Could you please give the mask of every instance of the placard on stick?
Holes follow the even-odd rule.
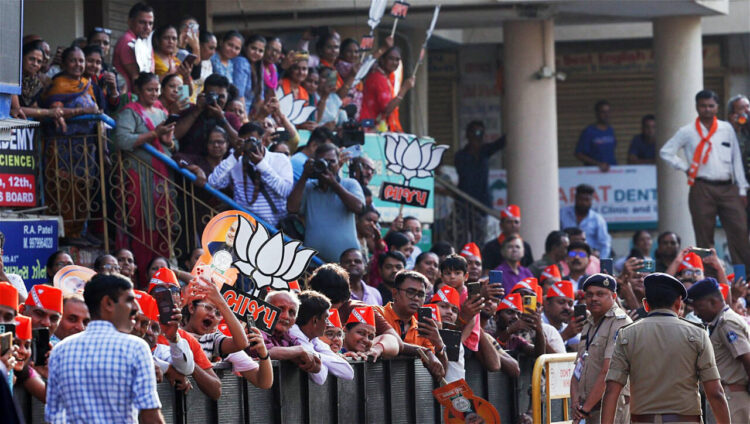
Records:
[[[220,291],[233,313],[243,322],[248,322],[250,317],[254,322],[256,327],[267,334],[271,333],[280,315],[280,309],[272,305],[257,297],[242,291],[240,289],[224,284]]]
[[[383,182],[380,192],[380,199],[386,201],[417,207],[426,208],[427,206],[430,192],[428,190],[387,182]]]

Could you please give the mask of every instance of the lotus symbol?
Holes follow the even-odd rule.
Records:
[[[443,153],[450,146],[444,145],[437,145],[433,143],[425,143],[420,145],[419,141],[417,137],[398,133],[388,133],[384,135],[386,139],[385,150],[385,154],[387,162],[387,169],[397,174],[403,175],[405,179],[404,184],[408,186],[409,182],[412,178],[426,178],[432,176],[434,170],[440,163]]]
[[[239,224],[235,238],[234,247],[237,259],[233,264],[241,273],[252,278],[255,282],[257,289],[268,286],[277,289],[288,289],[290,281],[296,280],[307,267],[316,251],[308,248],[297,249],[302,242],[294,240],[284,244],[282,231],[280,231],[271,237],[265,227],[259,224],[256,228],[244,217],[238,216]]]
[[[294,125],[298,125],[304,123],[316,108],[315,106],[305,106],[305,101],[300,99],[295,99],[293,94],[291,93],[285,95],[279,86],[276,92],[276,96],[279,100],[279,107],[282,114]]]

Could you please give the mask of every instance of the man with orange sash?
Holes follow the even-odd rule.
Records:
[[[682,127],[661,149],[660,156],[675,168],[686,172],[690,187],[688,203],[698,247],[708,248],[714,247],[714,232],[717,213],[726,232],[731,256],[733,263],[743,263],[750,267],[750,244],[748,236],[746,210],[748,184],[744,173],[739,144],[731,124],[717,119],[718,105],[718,96],[713,91],[703,90],[696,95],[696,107],[698,114],[696,121]],[[679,150],[684,151],[685,159],[677,154]]]

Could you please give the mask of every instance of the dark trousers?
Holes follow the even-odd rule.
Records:
[[[744,264],[750,268],[750,242],[748,238],[747,216],[742,198],[739,194],[738,186],[734,184],[716,185],[700,180],[696,180],[694,185],[690,188],[688,201],[696,240],[698,247],[709,248],[714,246],[714,233],[717,213],[725,231],[733,264]]]

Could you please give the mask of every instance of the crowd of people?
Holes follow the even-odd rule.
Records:
[[[156,383],[165,379],[181,391],[197,390],[216,400],[223,390],[212,365],[225,361],[235,373],[261,389],[271,389],[274,377],[270,360],[291,361],[319,385],[329,378],[353,379],[352,361],[389,359],[400,355],[418,358],[435,378],[452,382],[466,377],[465,358],[476,358],[486,370],[519,377],[519,356],[535,358],[546,353],[579,353],[571,389],[573,420],[628,419],[630,393],[643,389],[631,364],[628,339],[637,344],[638,322],[677,316],[709,328],[709,332],[689,334],[700,341],[701,378],[716,416],[721,419],[724,392],[735,422],[749,422],[748,376],[750,372],[747,307],[749,296],[744,276],[734,276],[713,250],[681,245],[680,234],[659,233],[655,250],[649,231],[634,233],[631,253],[615,261],[605,219],[592,209],[594,187],[578,185],[574,205],[560,211],[560,228],[550,230],[540,257],[523,238],[521,208],[511,204],[501,212],[501,235],[489,241],[477,240],[458,246],[435,240],[428,252],[419,250],[424,224],[414,216],[399,216],[384,230],[367,186],[377,168],[369,157],[348,157],[335,133],[347,118],[344,107],[355,105],[357,119],[371,122],[373,129],[399,131],[398,106],[414,83],[412,78],[399,83],[400,51],[389,37],[374,54],[378,62],[361,82],[355,81],[362,53],[356,40],[342,39],[334,29],[305,34],[299,48],[285,49],[280,39],[231,31],[218,37],[201,29],[193,17],[154,29],[155,15],[149,6],[140,2],[130,9],[127,32],[115,45],[110,63],[111,30],[95,27],[87,37],[52,55],[48,43],[36,36],[25,36],[23,50],[23,92],[12,102],[15,116],[43,120],[45,133],[61,137],[91,133],[91,123],[68,118],[104,112],[116,118],[112,138],[116,148],[131,151],[153,165],[153,173],[130,169],[126,190],[133,215],[124,218],[133,233],[153,233],[153,246],[123,238],[115,251],[98,257],[82,294],[65,294],[52,283],[56,272],[75,261],[63,250],[46,258],[48,282],[27,289],[20,277],[0,271],[0,324],[14,325],[13,346],[0,354],[0,371],[9,384],[0,384],[0,401],[14,411],[11,386],[20,386],[46,404],[45,419],[50,422],[162,422]],[[197,176],[197,182],[228,191],[235,201],[269,224],[297,236],[326,262],[289,290],[263,292],[264,299],[281,312],[269,334],[236,317],[216,285],[190,273],[204,250],[196,248],[177,263],[169,261],[169,243],[138,210],[152,204],[157,214],[166,209],[156,187],[170,172],[140,149],[145,143],[170,156]],[[466,191],[487,203],[487,157],[503,147],[505,138],[484,145],[484,126],[474,121],[467,129],[468,147],[455,155],[462,181],[475,180],[485,184],[466,184]],[[597,124],[583,132],[579,157],[605,169],[611,162],[590,148],[611,135],[606,102],[597,104]],[[309,118],[295,125],[281,110],[277,92],[315,107]],[[645,116],[643,137],[631,151],[636,160],[651,155],[654,117]],[[65,227],[70,242],[97,244],[91,225]],[[167,291],[175,308],[161,311],[156,298]],[[308,142],[300,147],[298,130],[311,130]],[[632,417],[646,417],[641,397],[634,411]],[[715,101],[715,95],[700,94],[696,102]],[[518,422],[530,422],[530,411],[521,411]],[[343,163],[349,163],[349,177],[340,176]],[[49,346],[37,342],[43,333],[49,335]],[[741,264],[742,246],[731,256]],[[680,416],[701,415],[685,407]],[[47,158],[62,154],[47,146]],[[747,98],[731,101],[747,109]]]

